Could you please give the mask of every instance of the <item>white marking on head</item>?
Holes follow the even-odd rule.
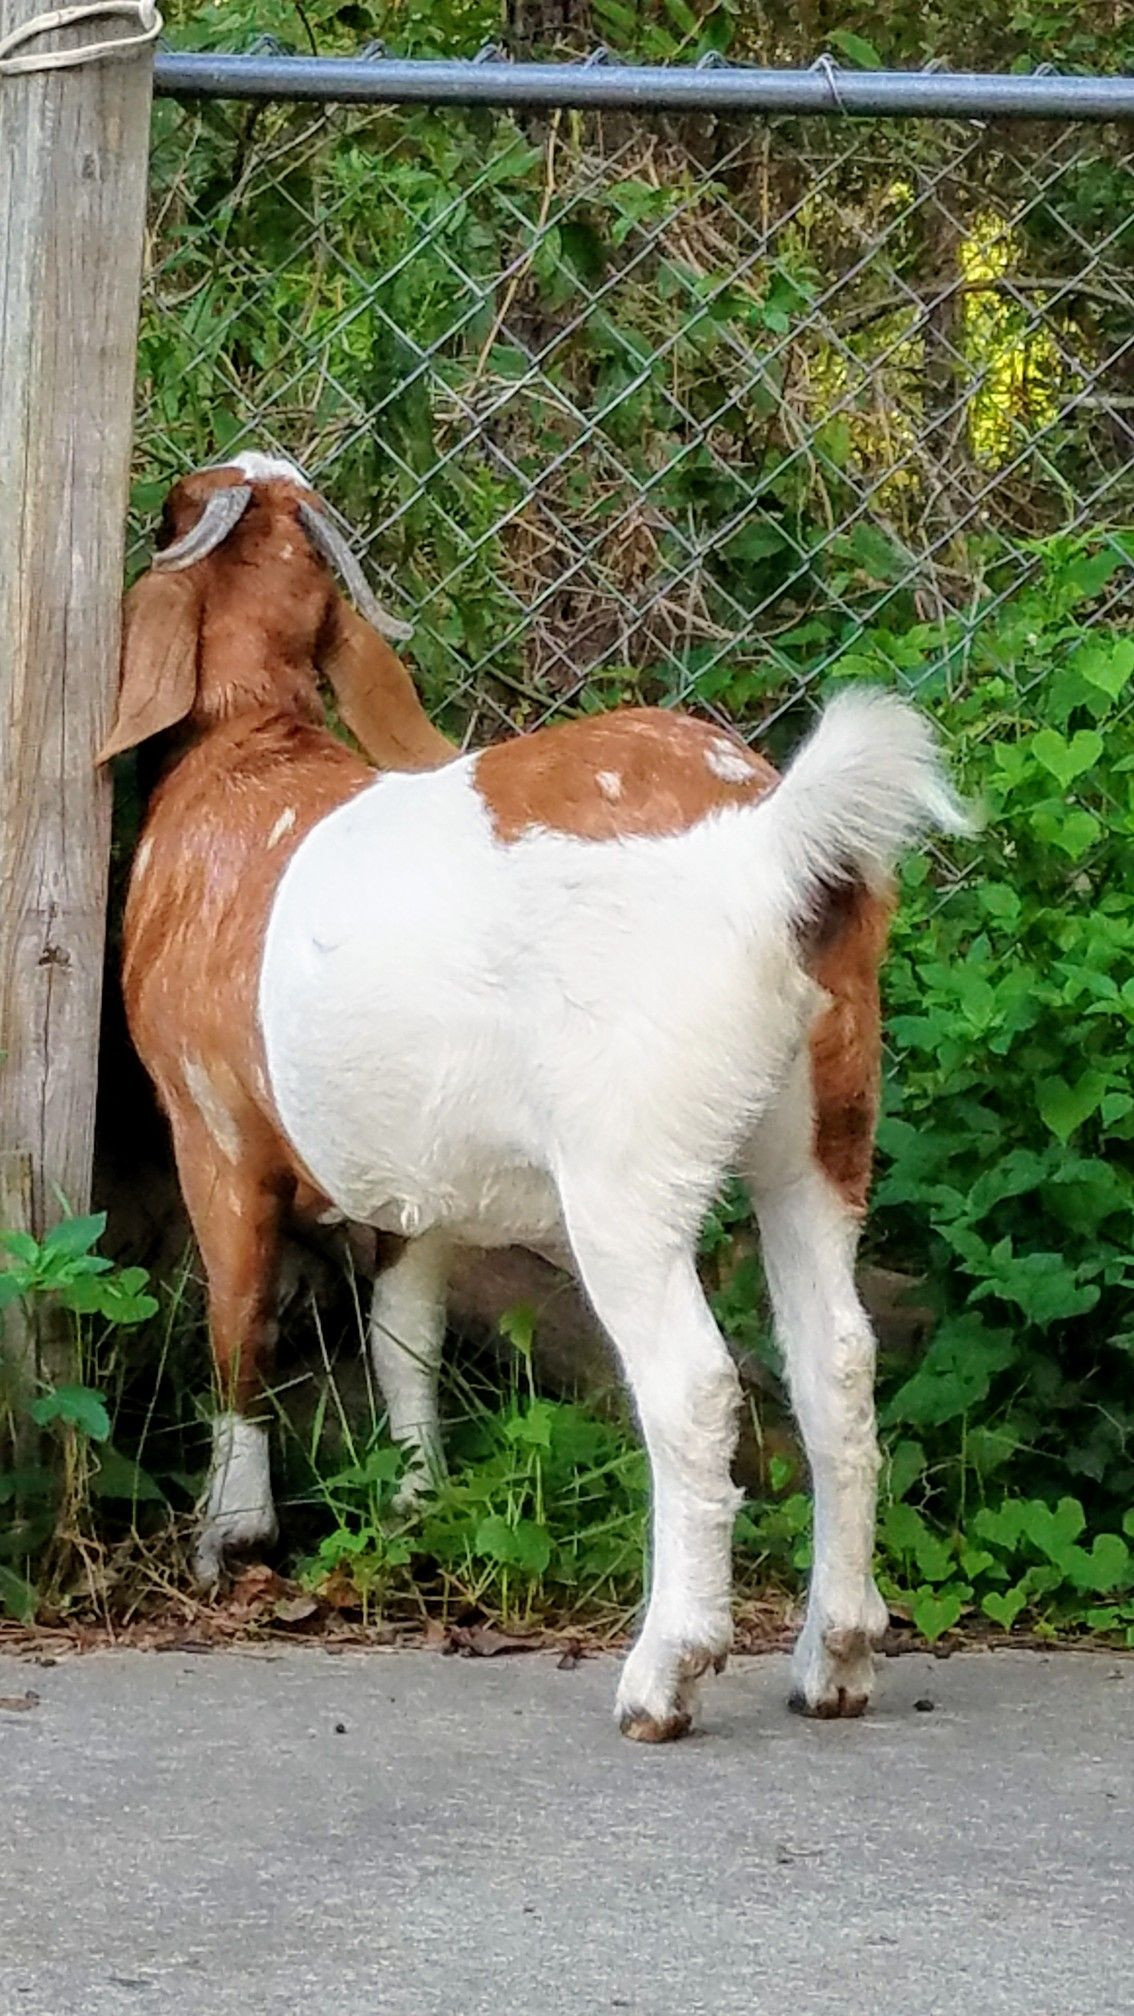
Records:
[[[266,455],[258,451],[248,450],[214,467],[230,467],[238,469],[247,480],[253,483],[274,480],[287,480],[308,488],[306,478],[295,464],[285,458]]]
[[[608,800],[615,801],[621,798],[623,786],[621,774],[616,771],[603,770],[596,773],[596,782],[600,791]]]
[[[297,816],[294,807],[287,807],[280,815],[270,831],[266,844],[268,850],[272,849],[286,833],[295,826]]]
[[[133,871],[135,878],[139,878],[144,874],[153,851],[153,838],[147,838],[142,841],[137,850],[134,859]]]
[[[227,1160],[235,1164],[239,1159],[241,1147],[240,1130],[208,1070],[199,1060],[186,1056],[182,1066],[185,1085],[214,1143]]]
[[[710,771],[723,781],[739,784],[750,781],[754,767],[752,760],[742,748],[722,737],[713,742],[706,753],[705,762]]]

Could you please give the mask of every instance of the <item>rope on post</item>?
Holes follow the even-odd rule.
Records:
[[[0,40],[0,79],[10,76],[79,67],[97,61],[117,57],[157,42],[164,24],[154,0],[84,0],[84,3],[47,11],[18,26]],[[131,35],[96,40],[69,48],[25,52],[25,45],[41,36],[96,20],[123,17],[137,22],[139,31]]]

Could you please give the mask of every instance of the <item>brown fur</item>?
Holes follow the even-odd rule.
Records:
[[[759,798],[777,782],[777,773],[767,761],[710,723],[658,709],[636,709],[568,722],[485,750],[477,759],[476,783],[488,806],[498,838],[511,842],[536,826],[588,839],[680,834],[718,808]],[[749,779],[731,783],[715,775],[706,761],[716,744],[750,763]],[[618,795],[612,798],[599,782],[605,774],[618,779]]]
[[[408,674],[388,645],[345,605],[296,518],[297,485],[278,480],[257,484],[247,512],[221,548],[182,573],[147,573],[126,598],[119,711],[101,758],[163,733],[171,764],[152,798],[131,877],[123,925],[123,992],[131,1034],[171,1123],[179,1178],[208,1278],[211,1333],[225,1404],[247,1408],[265,1376],[273,1336],[281,1218],[290,1204],[315,1215],[323,1201],[285,1142],[268,1094],[255,1009],[262,944],[271,900],[286,862],[311,826],[373,779],[373,769],[324,729],[318,681],[324,671],[334,686],[342,718],[374,759],[402,769],[431,767],[455,753],[425,717]],[[162,525],[166,541],[190,530],[211,491],[240,480],[238,470],[191,475],[170,492]]]
[[[848,885],[837,894],[835,926],[809,957],[810,970],[832,999],[812,1031],[810,1043],[815,1120],[815,1153],[830,1180],[857,1215],[865,1212],[870,1184],[881,1075],[881,1019],[879,972],[887,941],[893,903],[857,885]]]
[[[115,724],[99,755],[100,762],[184,721],[196,733],[251,709],[275,710],[320,725],[324,719],[317,681],[323,673],[334,688],[341,718],[378,767],[415,770],[436,767],[453,756],[453,747],[427,719],[408,673],[388,644],[344,602],[296,516],[299,500],[315,501],[311,493],[282,478],[258,483],[241,522],[218,550],[181,573],[148,572],[128,593],[124,608],[122,681]],[[173,487],[163,513],[162,544],[178,539],[193,527],[211,493],[242,480],[236,468],[192,474]]]
[[[124,918],[123,988],[130,1031],[171,1121],[179,1176],[208,1277],[213,1344],[222,1391],[235,1406],[245,1406],[265,1369],[274,1309],[280,1215],[304,1183],[303,1205],[313,1216],[322,1201],[283,1139],[268,1093],[255,1010],[261,953],[270,905],[285,864],[307,832],[331,810],[372,781],[373,771],[319,727],[260,711],[223,724],[192,748],[157,789],[136,860]],[[212,1129],[199,1097],[202,1075],[223,1119]],[[223,1148],[229,1125],[241,1147],[234,1157]]]

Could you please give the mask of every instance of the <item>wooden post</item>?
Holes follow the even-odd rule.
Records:
[[[124,56],[69,69],[0,76],[0,1160],[30,1166],[29,1229],[40,1236],[66,1205],[79,1212],[89,1203],[110,832],[110,783],[93,768],[116,692],[137,328],[145,218],[152,49],[139,48]],[[41,52],[136,33],[138,22],[100,19],[37,40],[27,48]],[[0,0],[0,37],[34,17],[53,0]],[[4,1185],[8,1210],[21,1186]]]

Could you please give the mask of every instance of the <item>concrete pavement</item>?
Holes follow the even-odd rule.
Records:
[[[1099,1655],[1005,1653],[886,1661],[877,1709],[861,1724],[808,1724],[786,1713],[783,1659],[742,1660],[706,1691],[702,1734],[670,1749],[629,1745],[613,1731],[614,1661],[598,1658],[564,1672],[545,1654],[471,1661],[424,1652],[343,1652],[290,1648],[206,1655],[101,1652],[48,1668],[0,1658],[0,1697],[39,1693],[39,1706],[0,1714],[0,2012],[6,2016],[574,2016],[782,2016],[1115,2016],[1134,2004],[1134,1663]]]

